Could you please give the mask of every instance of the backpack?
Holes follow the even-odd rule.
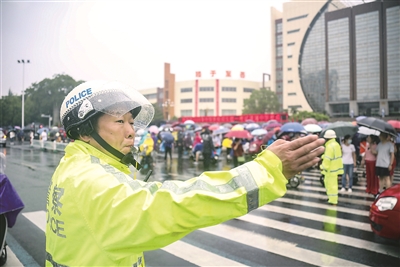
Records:
[[[213,152],[214,148],[213,142],[211,138],[209,137],[211,136],[208,136],[203,139],[203,147],[202,152],[207,154],[211,154]]]

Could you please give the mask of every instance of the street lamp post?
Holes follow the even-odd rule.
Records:
[[[30,60],[26,60],[26,62],[25,61],[24,59],[20,60],[17,60],[18,63],[22,63],[23,64],[23,68],[22,83],[22,116],[21,127],[23,130],[24,126],[24,94],[25,90],[24,85],[24,71],[25,63],[31,63],[30,62]]]
[[[170,114],[169,110],[171,106],[172,107],[174,106],[174,102],[169,99],[167,99],[162,105],[162,107],[167,109],[167,117],[166,115],[168,122],[170,119]]]
[[[51,127],[51,123],[52,117],[49,115],[41,114],[41,117],[47,117],[49,122],[49,130]]]

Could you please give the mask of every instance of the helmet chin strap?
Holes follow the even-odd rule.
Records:
[[[133,154],[134,153],[130,152],[125,155],[111,146],[95,131],[94,130],[91,134],[91,135],[101,146],[113,155],[118,158],[119,158],[122,163],[128,166],[131,164],[138,170],[140,170],[142,166],[133,158]]]

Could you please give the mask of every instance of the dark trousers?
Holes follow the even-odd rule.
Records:
[[[210,170],[211,158],[211,153],[203,153],[203,161],[204,171],[208,171]]]
[[[165,147],[165,155],[164,159],[167,160],[167,155],[169,154],[171,160],[172,162],[172,148],[170,147]]]

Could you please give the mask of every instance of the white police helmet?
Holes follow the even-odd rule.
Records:
[[[115,81],[90,81],[81,84],[73,89],[65,98],[61,106],[60,113],[60,118],[68,136],[72,138],[70,130],[77,128],[96,114],[100,112],[118,117],[122,116],[128,112],[132,112],[134,119],[134,125],[136,129],[142,129],[146,128],[153,118],[154,114],[154,109],[150,102],[139,92],[128,85]]]
[[[323,138],[328,139],[336,138],[337,137],[335,131],[328,129],[330,130],[327,130],[324,134]]]

